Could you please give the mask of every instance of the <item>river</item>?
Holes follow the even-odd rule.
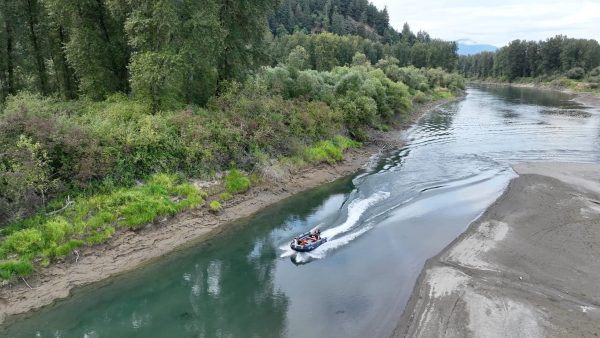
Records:
[[[600,162],[600,113],[572,102],[570,96],[554,92],[504,87],[471,87],[464,100],[445,105],[427,114],[412,128],[405,132],[406,146],[391,152],[371,168],[288,199],[249,218],[237,222],[216,238],[169,255],[142,269],[77,290],[67,299],[17,320],[0,332],[2,336],[15,337],[388,337],[394,329],[426,260],[439,252],[457,236],[500,195],[515,174],[510,167],[511,162],[536,160]],[[330,241],[310,254],[295,255],[287,247],[293,236],[319,225]]]

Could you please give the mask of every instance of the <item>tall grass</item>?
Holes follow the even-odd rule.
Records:
[[[86,245],[93,245],[101,243],[112,237],[117,229],[136,229],[161,217],[174,215],[183,210],[201,205],[204,201],[202,192],[188,183],[182,183],[175,175],[158,174],[150,177],[145,183],[129,188],[121,188],[108,193],[76,198],[72,206],[54,216],[40,216],[13,224],[4,230],[4,238],[0,245],[0,279],[8,279],[18,276],[25,276],[33,271],[36,262],[43,266],[48,264],[53,259],[65,256],[77,248]]]

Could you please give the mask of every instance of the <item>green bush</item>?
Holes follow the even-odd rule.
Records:
[[[212,212],[219,212],[222,208],[221,203],[215,200],[211,202],[210,201],[209,207]]]
[[[220,194],[219,199],[224,202],[231,200],[233,198],[232,194],[228,192],[223,192],[225,193]]]
[[[594,84],[600,84],[600,67],[596,67],[589,72],[587,79],[590,82]]]
[[[32,273],[34,269],[32,264],[27,261],[19,261],[12,260],[8,261],[0,262],[0,279],[6,280],[10,280],[14,277],[24,277]]]
[[[310,162],[318,163],[325,162],[331,164],[333,164],[344,159],[342,147],[338,145],[331,141],[321,141],[313,146],[306,149],[305,154],[305,159]]]
[[[579,67],[574,67],[566,72],[566,77],[570,79],[579,80],[583,79],[584,75],[585,75],[585,71],[583,68]]]
[[[242,174],[239,170],[235,169],[229,171],[229,172],[225,177],[225,185],[228,192],[232,194],[242,193],[247,191],[251,185],[250,179]]]

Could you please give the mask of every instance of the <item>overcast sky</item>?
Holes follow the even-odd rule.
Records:
[[[432,0],[370,0],[380,8],[388,7],[391,25],[400,31],[404,22],[408,22],[414,32],[425,30],[433,37],[449,40],[470,39],[480,43],[490,44],[500,47],[515,39],[540,40],[559,34],[577,38],[592,38],[600,41],[600,0],[545,1],[541,0],[458,0],[454,1]]]

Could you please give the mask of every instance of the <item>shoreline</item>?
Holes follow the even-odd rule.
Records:
[[[600,107],[600,93],[583,91],[575,91],[569,88],[553,87],[545,85],[538,83],[518,83],[498,82],[476,81],[471,81],[470,84],[484,85],[488,85],[505,86],[519,88],[529,88],[539,90],[551,91],[563,93],[575,96],[574,97],[573,100],[578,103],[585,106],[592,107]]]
[[[512,336],[535,337],[575,337],[600,335],[600,329],[597,324],[600,320],[600,288],[596,282],[600,277],[600,262],[592,258],[600,255],[600,188],[600,164],[534,162],[517,164],[512,167],[520,176],[512,180],[503,195],[494,203],[462,234],[437,255],[427,261],[417,281],[412,294],[393,336],[398,337],[433,336],[456,337],[497,337]]]
[[[205,208],[188,211],[162,222],[156,222],[139,231],[126,231],[120,232],[107,242],[93,247],[85,247],[78,252],[77,256],[71,255],[62,261],[42,269],[26,279],[0,288],[0,325],[7,325],[15,316],[30,313],[52,304],[57,300],[68,297],[73,289],[97,282],[141,268],[168,253],[211,239],[227,229],[227,225],[237,220],[249,217],[260,210],[296,194],[354,173],[377,159],[389,148],[397,148],[403,145],[402,132],[411,126],[426,113],[448,103],[464,99],[464,94],[454,98],[437,101],[418,106],[407,120],[398,124],[389,132],[374,131],[372,139],[366,146],[346,152],[344,160],[332,166],[323,164],[311,166],[291,175],[284,185],[273,182],[265,182],[253,187],[245,194],[236,196],[224,206],[223,211],[217,215],[212,214]]]

